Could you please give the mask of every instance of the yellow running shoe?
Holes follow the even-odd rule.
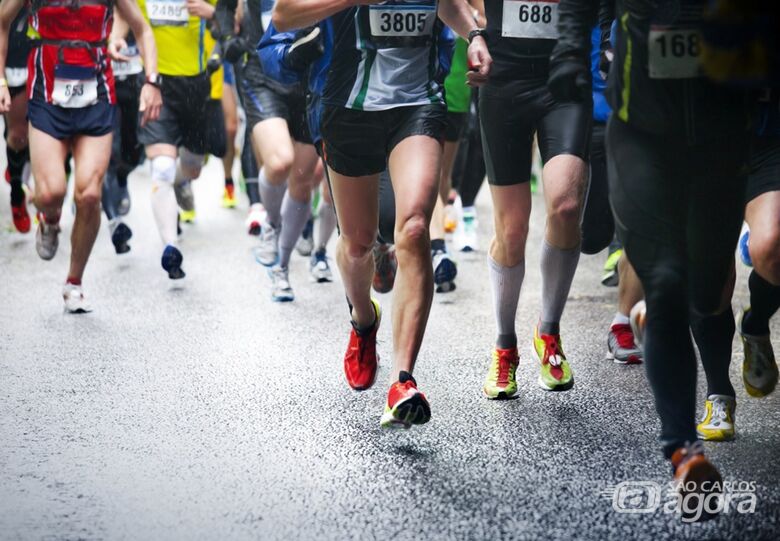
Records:
[[[709,441],[726,441],[733,440],[735,436],[735,416],[736,402],[735,398],[731,396],[714,394],[707,397],[704,415],[701,421],[697,426],[697,434],[702,440]]]
[[[234,192],[234,185],[226,185],[224,189],[222,201],[222,206],[225,208],[236,208],[236,200]]]
[[[194,223],[196,215],[195,210],[180,210],[180,220],[185,223]]]
[[[537,326],[534,332],[534,350],[541,364],[541,368],[538,383],[541,388],[550,391],[565,391],[571,389],[574,384],[573,375],[562,348],[560,335],[540,334]]]
[[[492,360],[491,365],[483,386],[483,392],[488,399],[506,399],[513,398],[518,391],[515,376],[519,359],[517,347],[509,349],[494,348],[492,355]]]
[[[747,393],[753,397],[763,397],[771,393],[775,388],[778,382],[779,371],[775,358],[772,344],[769,335],[758,336],[747,334],[742,331],[742,321],[751,308],[746,308],[738,315],[737,326],[744,348],[744,359],[742,368],[743,382]]]

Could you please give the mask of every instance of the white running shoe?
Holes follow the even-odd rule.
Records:
[[[319,283],[325,283],[332,282],[333,280],[332,272],[329,265],[325,250],[319,250],[312,255],[310,261],[310,274],[312,282]]]
[[[260,244],[255,248],[254,252],[257,262],[267,267],[275,266],[279,260],[278,245],[278,231],[266,220],[262,226],[260,236]]]
[[[63,287],[62,293],[66,311],[73,314],[86,313],[91,312],[92,308],[86,300],[81,286],[68,283],[66,283]]]
[[[646,302],[643,300],[636,303],[630,312],[630,323],[634,336],[634,340],[637,347],[642,348],[646,324]]]
[[[256,203],[251,205],[249,213],[245,223],[249,235],[258,236],[261,234],[262,225],[266,219],[266,213],[262,203]]]
[[[478,232],[479,224],[478,219],[475,211],[470,209],[464,209],[461,215],[461,219],[455,232],[454,239],[455,248],[459,251],[468,252],[479,251],[479,246]]]
[[[43,215],[38,213],[38,226],[36,234],[36,250],[41,259],[46,260],[52,260],[55,256],[59,245],[58,237],[60,230],[59,224],[50,224],[46,223]]]
[[[269,276],[271,279],[272,284],[271,295],[273,301],[278,302],[290,302],[294,300],[294,293],[288,280],[289,269],[279,266],[275,266],[268,270]]]

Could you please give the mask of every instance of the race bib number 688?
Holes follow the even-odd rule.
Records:
[[[558,39],[559,34],[557,26],[558,20],[558,0],[503,0],[502,37],[536,39]]]

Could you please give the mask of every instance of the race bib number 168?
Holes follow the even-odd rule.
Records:
[[[648,40],[648,67],[650,79],[677,79],[694,78],[700,75],[699,55],[700,51],[700,34],[696,29],[674,28],[653,26],[650,30]]]

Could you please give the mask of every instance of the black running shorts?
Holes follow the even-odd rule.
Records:
[[[532,145],[534,134],[538,134],[538,143],[543,162],[559,155],[574,155],[588,162],[592,116],[592,103],[557,103],[547,89],[546,79],[534,79],[507,82],[500,85],[488,84],[480,90],[479,103],[484,154],[489,183],[496,185],[511,185],[529,182],[532,162]]]
[[[397,144],[408,137],[420,135],[443,141],[444,132],[446,127],[446,107],[442,104],[430,104],[426,105],[401,107],[380,111],[363,111],[325,105],[322,113],[321,126],[326,164],[337,173],[351,177],[367,176],[381,173],[387,166],[388,157]]]
[[[751,201],[762,194],[773,191],[780,191],[780,136],[755,136],[751,145],[750,170],[747,186],[747,202]]]

